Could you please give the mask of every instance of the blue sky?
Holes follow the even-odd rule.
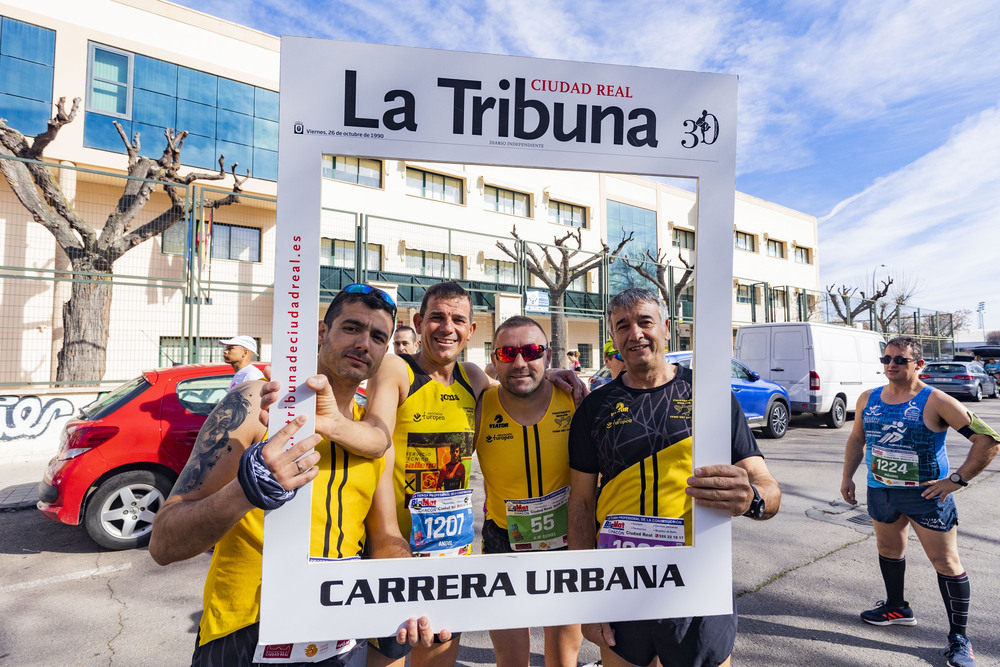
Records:
[[[270,33],[524,56],[729,73],[740,75],[738,190],[816,216],[819,220],[821,285],[871,285],[873,275],[916,287],[915,305],[942,310],[972,309],[986,301],[986,329],[1000,329],[1000,38],[1000,3],[995,1],[811,0],[764,1],[570,0],[256,0],[252,3],[214,0],[180,0],[180,4]],[[974,312],[971,327],[980,328]]]

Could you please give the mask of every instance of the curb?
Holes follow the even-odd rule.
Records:
[[[38,501],[38,482],[33,482],[6,487],[0,490],[0,512],[12,512],[35,508]]]

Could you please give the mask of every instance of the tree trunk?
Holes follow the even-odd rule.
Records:
[[[550,290],[550,309],[552,333],[550,343],[552,350],[552,368],[568,368],[566,353],[567,349],[567,326],[564,308],[564,290]]]
[[[57,384],[63,384],[84,382],[97,384],[105,374],[112,292],[111,275],[104,279],[95,278],[93,282],[73,282],[70,300],[63,304],[63,346],[58,355]]]

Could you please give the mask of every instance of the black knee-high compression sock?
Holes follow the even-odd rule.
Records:
[[[905,569],[906,563],[905,558],[893,559],[887,558],[880,555],[879,560],[880,569],[885,583],[887,597],[886,602],[887,606],[895,608],[901,607],[905,605],[904,590]]]
[[[939,587],[946,609],[950,626],[949,632],[966,635],[966,630],[971,597],[971,588],[967,572],[956,577],[946,576],[939,573],[938,578]]]

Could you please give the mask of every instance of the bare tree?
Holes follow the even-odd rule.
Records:
[[[986,333],[986,342],[991,345],[995,345],[1000,344],[1000,330],[992,330]]]
[[[668,275],[671,260],[664,251],[658,248],[655,258],[648,248],[644,254],[645,258],[635,264],[624,256],[620,260],[640,275],[656,285],[665,303],[671,304],[671,289],[669,284]],[[680,296],[690,283],[694,272],[693,264],[687,261],[678,251],[677,259],[684,265],[685,269],[679,279],[674,283],[672,295],[674,306],[674,311],[671,316],[678,319],[682,314]],[[648,268],[651,264],[656,269],[652,271]]]
[[[551,341],[554,367],[561,368],[566,364],[566,340],[567,334],[564,301],[565,293],[574,280],[601,265],[606,256],[611,263],[632,239],[633,233],[623,237],[613,252],[605,242],[601,240],[602,250],[596,253],[586,252],[585,257],[574,264],[573,260],[582,252],[582,233],[580,229],[572,230],[561,236],[554,238],[554,246],[537,243],[538,253],[516,233],[516,225],[512,228],[511,235],[524,249],[524,258],[526,269],[548,288],[552,330]],[[498,240],[496,246],[516,262],[522,261],[521,255]],[[575,241],[575,247],[568,244]]]
[[[904,273],[899,273],[893,287],[887,295],[887,299],[878,299],[875,308],[875,316],[879,331],[888,332],[892,326],[898,329],[900,324],[899,320],[899,307],[911,303],[913,299],[920,291],[919,280]]]
[[[882,286],[869,295],[864,289],[843,284],[837,289],[834,284],[827,286],[826,290],[838,317],[846,324],[851,324],[856,321],[859,316],[872,310],[874,303],[887,295],[894,280],[890,277],[882,281]],[[857,294],[859,298],[855,300],[853,296]]]
[[[46,228],[66,255],[79,279],[73,281],[70,299],[63,304],[63,345],[58,357],[57,382],[99,382],[105,373],[111,301],[113,264],[130,250],[188,217],[194,203],[187,195],[187,186],[197,180],[221,180],[226,178],[223,155],[219,157],[219,172],[180,174],[180,152],[188,133],[165,129],[166,147],[157,160],[140,156],[140,137],[138,132],[131,141],[119,123],[114,124],[125,145],[128,157],[128,178],[113,210],[108,215],[101,230],[96,229],[79,214],[58,185],[49,165],[42,163],[44,151],[55,138],[62,127],[73,121],[79,108],[80,98],[76,98],[67,114],[64,97],[57,102],[55,116],[48,121],[48,128],[30,140],[0,118],[0,170],[15,195],[34,220]],[[159,185],[169,197],[169,205],[151,220],[134,229],[132,225]],[[205,208],[216,208],[236,203],[243,184],[251,174],[239,179],[234,162],[231,169],[234,180],[233,193],[224,198],[202,203]],[[3,158],[22,158],[33,162]]]

